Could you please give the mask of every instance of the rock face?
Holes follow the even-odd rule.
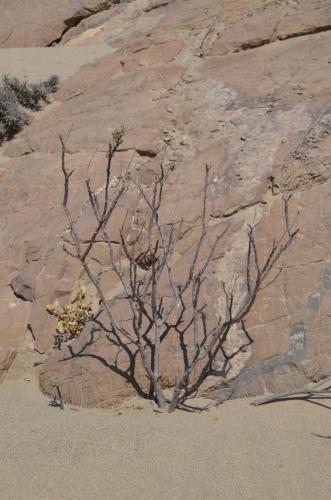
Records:
[[[61,38],[63,33],[77,24],[81,20],[96,13],[110,8],[117,1],[107,0],[55,0],[28,0],[3,0],[1,7],[0,36],[0,47],[28,47],[47,46]]]
[[[71,346],[71,350],[51,351],[56,324],[45,310],[47,303],[68,301],[79,279],[84,279],[80,268],[62,249],[66,226],[61,206],[62,184],[58,135],[70,133],[68,144],[70,166],[75,169],[73,205],[83,236],[91,229],[91,218],[78,209],[87,200],[82,185],[92,155],[94,185],[101,185],[106,146],[112,131],[124,122],[129,130],[116,160],[115,173],[129,161],[134,151],[139,159],[141,180],[147,186],[160,148],[167,142],[169,158],[177,162],[165,208],[169,221],[181,216],[193,227],[197,222],[204,162],[212,165],[214,180],[209,216],[214,228],[230,227],[216,275],[229,280],[245,250],[247,223],[260,222],[258,240],[261,248],[267,248],[283,228],[280,208],[282,195],[291,194],[291,214],[300,230],[295,242],[286,255],[281,274],[259,297],[246,325],[255,343],[233,361],[227,380],[220,387],[231,385],[238,396],[290,388],[328,375],[331,370],[330,304],[331,296],[330,230],[331,94],[331,10],[329,0],[266,1],[227,0],[147,1],[138,0],[114,6],[111,17],[103,13],[89,17],[62,36],[61,47],[101,42],[109,44],[114,51],[80,70],[64,82],[56,96],[56,105],[25,129],[18,138],[3,146],[0,166],[1,254],[0,306],[2,313],[0,370],[7,369],[28,328],[32,333],[36,351],[48,353],[41,372],[41,388],[47,391],[49,378],[56,374],[62,381],[65,400],[82,405],[110,405],[134,394],[134,389],[114,368],[114,351],[100,330],[92,335],[89,327]],[[106,275],[104,281],[109,299],[119,289],[114,277]],[[101,246],[94,258],[98,269],[107,270],[107,258]],[[185,265],[191,242],[189,237],[183,243],[180,258]],[[170,349],[164,374],[171,384],[172,358]],[[217,303],[217,283],[209,287],[209,302]],[[123,356],[119,366],[125,371],[127,361]]]

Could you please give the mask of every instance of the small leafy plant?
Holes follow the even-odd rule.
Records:
[[[51,406],[59,406],[63,411],[64,407],[64,404],[60,389],[60,387],[62,383],[57,377],[53,377],[49,382],[49,387],[52,389],[54,393],[53,398],[50,403]]]
[[[92,312],[91,303],[85,303],[86,295],[85,289],[81,287],[72,302],[63,306],[47,305],[47,310],[49,313],[57,318],[57,333],[55,336],[54,348],[60,349],[62,342],[65,342],[79,336],[87,322],[92,318]]]

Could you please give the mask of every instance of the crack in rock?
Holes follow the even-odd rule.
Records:
[[[47,46],[49,47],[53,47],[61,43],[64,35],[71,29],[78,26],[80,22],[90,17],[103,11],[109,10],[110,8],[124,0],[105,0],[95,7],[93,8],[88,8],[86,7],[81,9],[75,14],[71,17],[65,20],[64,21],[65,27],[60,36],[56,39],[50,42]]]
[[[213,218],[228,218],[236,214],[253,206],[254,206],[267,203],[262,200],[258,200],[256,201],[250,202],[246,204],[242,204],[238,206],[229,209],[224,212],[220,212],[220,213],[216,212],[211,214],[212,219]]]
[[[243,52],[249,50],[253,50],[260,47],[274,43],[278,41],[285,41],[291,39],[305,36],[309,36],[317,34],[324,32],[331,31],[331,25],[330,23],[323,26],[310,28],[308,29],[284,35],[275,35],[269,38],[265,39],[258,40],[253,42],[243,42],[240,48],[236,49],[233,53]],[[228,54],[223,55],[229,55]]]

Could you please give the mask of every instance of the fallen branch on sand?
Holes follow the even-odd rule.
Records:
[[[298,389],[287,392],[283,392],[274,394],[255,401],[250,404],[254,406],[257,406],[273,402],[280,401],[293,396],[301,397],[303,399],[308,399],[316,395],[327,398],[331,396],[331,381],[331,377],[329,377],[320,382],[311,389],[303,388]],[[320,389],[321,386],[328,383],[330,383],[326,388]]]

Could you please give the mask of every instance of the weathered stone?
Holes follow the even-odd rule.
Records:
[[[15,349],[1,347],[0,350],[0,382],[3,382],[2,381],[13,362],[15,358],[17,353]]]
[[[300,8],[296,5],[285,9],[283,5],[265,10],[252,17],[243,19],[239,19],[227,27],[222,32],[217,34],[217,39],[213,45],[211,50],[211,54],[216,55],[224,55],[230,53],[248,50],[279,41],[306,35],[315,34],[325,31],[329,31],[331,27],[331,13],[328,0],[313,3],[308,0],[304,0],[300,2]]]
[[[0,370],[6,371],[10,366],[11,362],[14,358],[14,354],[17,350],[24,336],[25,331],[27,327],[32,307],[31,303],[17,298],[10,287],[0,288],[0,304],[1,330],[1,343],[0,347],[3,349],[1,357]]]
[[[148,393],[148,381],[138,358],[135,368],[135,390],[127,376],[128,356],[114,347],[104,333],[89,326],[79,338],[59,352],[51,351],[57,322],[45,312],[47,303],[67,303],[79,284],[85,284],[95,308],[98,304],[96,295],[78,264],[64,253],[61,245],[69,239],[61,204],[63,185],[58,134],[67,135],[68,167],[73,168],[71,207],[83,241],[87,241],[96,224],[88,205],[84,181],[89,174],[96,190],[102,188],[108,140],[115,129],[124,124],[128,130],[112,172],[114,184],[131,160],[135,177],[148,189],[158,164],[160,149],[167,144],[167,158],[176,163],[167,180],[161,217],[168,223],[185,218],[185,230],[175,253],[176,277],[182,278],[198,237],[204,163],[212,165],[212,182],[207,209],[211,231],[208,243],[228,225],[228,229],[204,293],[208,307],[208,320],[214,321],[222,306],[221,280],[232,280],[233,272],[244,267],[247,223],[258,223],[257,245],[265,258],[272,242],[283,234],[282,195],[292,194],[290,216],[301,230],[281,263],[283,270],[276,280],[261,293],[245,324],[255,342],[232,360],[226,379],[221,375],[222,359],[216,360],[215,373],[204,389],[240,396],[294,387],[330,374],[331,366],[330,318],[331,292],[330,242],[331,231],[330,198],[331,127],[330,14],[328,2],[320,0],[293,2],[225,0],[151,2],[137,0],[115,6],[110,13],[97,14],[64,34],[60,47],[109,43],[110,53],[85,67],[63,82],[55,97],[56,105],[37,119],[14,140],[2,147],[0,194],[0,210],[6,215],[0,220],[1,291],[4,295],[0,346],[18,349],[28,323],[34,336],[35,348],[48,354],[39,379],[42,390],[47,391],[49,378],[55,374],[62,380],[64,399],[76,404],[109,406],[131,396],[138,387]],[[90,260],[109,301],[121,291],[121,285],[109,268],[109,256],[104,244],[98,244]],[[164,384],[173,385],[181,351],[173,338],[168,340],[161,361]],[[130,192],[118,207],[110,228],[114,241],[119,242],[119,230],[128,210],[137,209],[137,196]],[[225,346],[229,353],[237,349],[244,334],[240,327],[232,331]],[[13,295],[10,283],[22,292],[31,302],[23,302]],[[20,309],[19,321],[7,304],[13,299]],[[122,319],[126,310],[117,309]],[[125,222],[126,233],[132,222]]]
[[[13,2],[10,0],[3,0],[1,7],[0,34],[0,45],[2,48],[7,47],[24,47],[47,46],[61,38],[62,34],[83,19],[99,11],[109,9],[115,3],[111,0],[58,0],[55,2],[52,0],[31,0],[27,2],[24,0],[20,0]]]

